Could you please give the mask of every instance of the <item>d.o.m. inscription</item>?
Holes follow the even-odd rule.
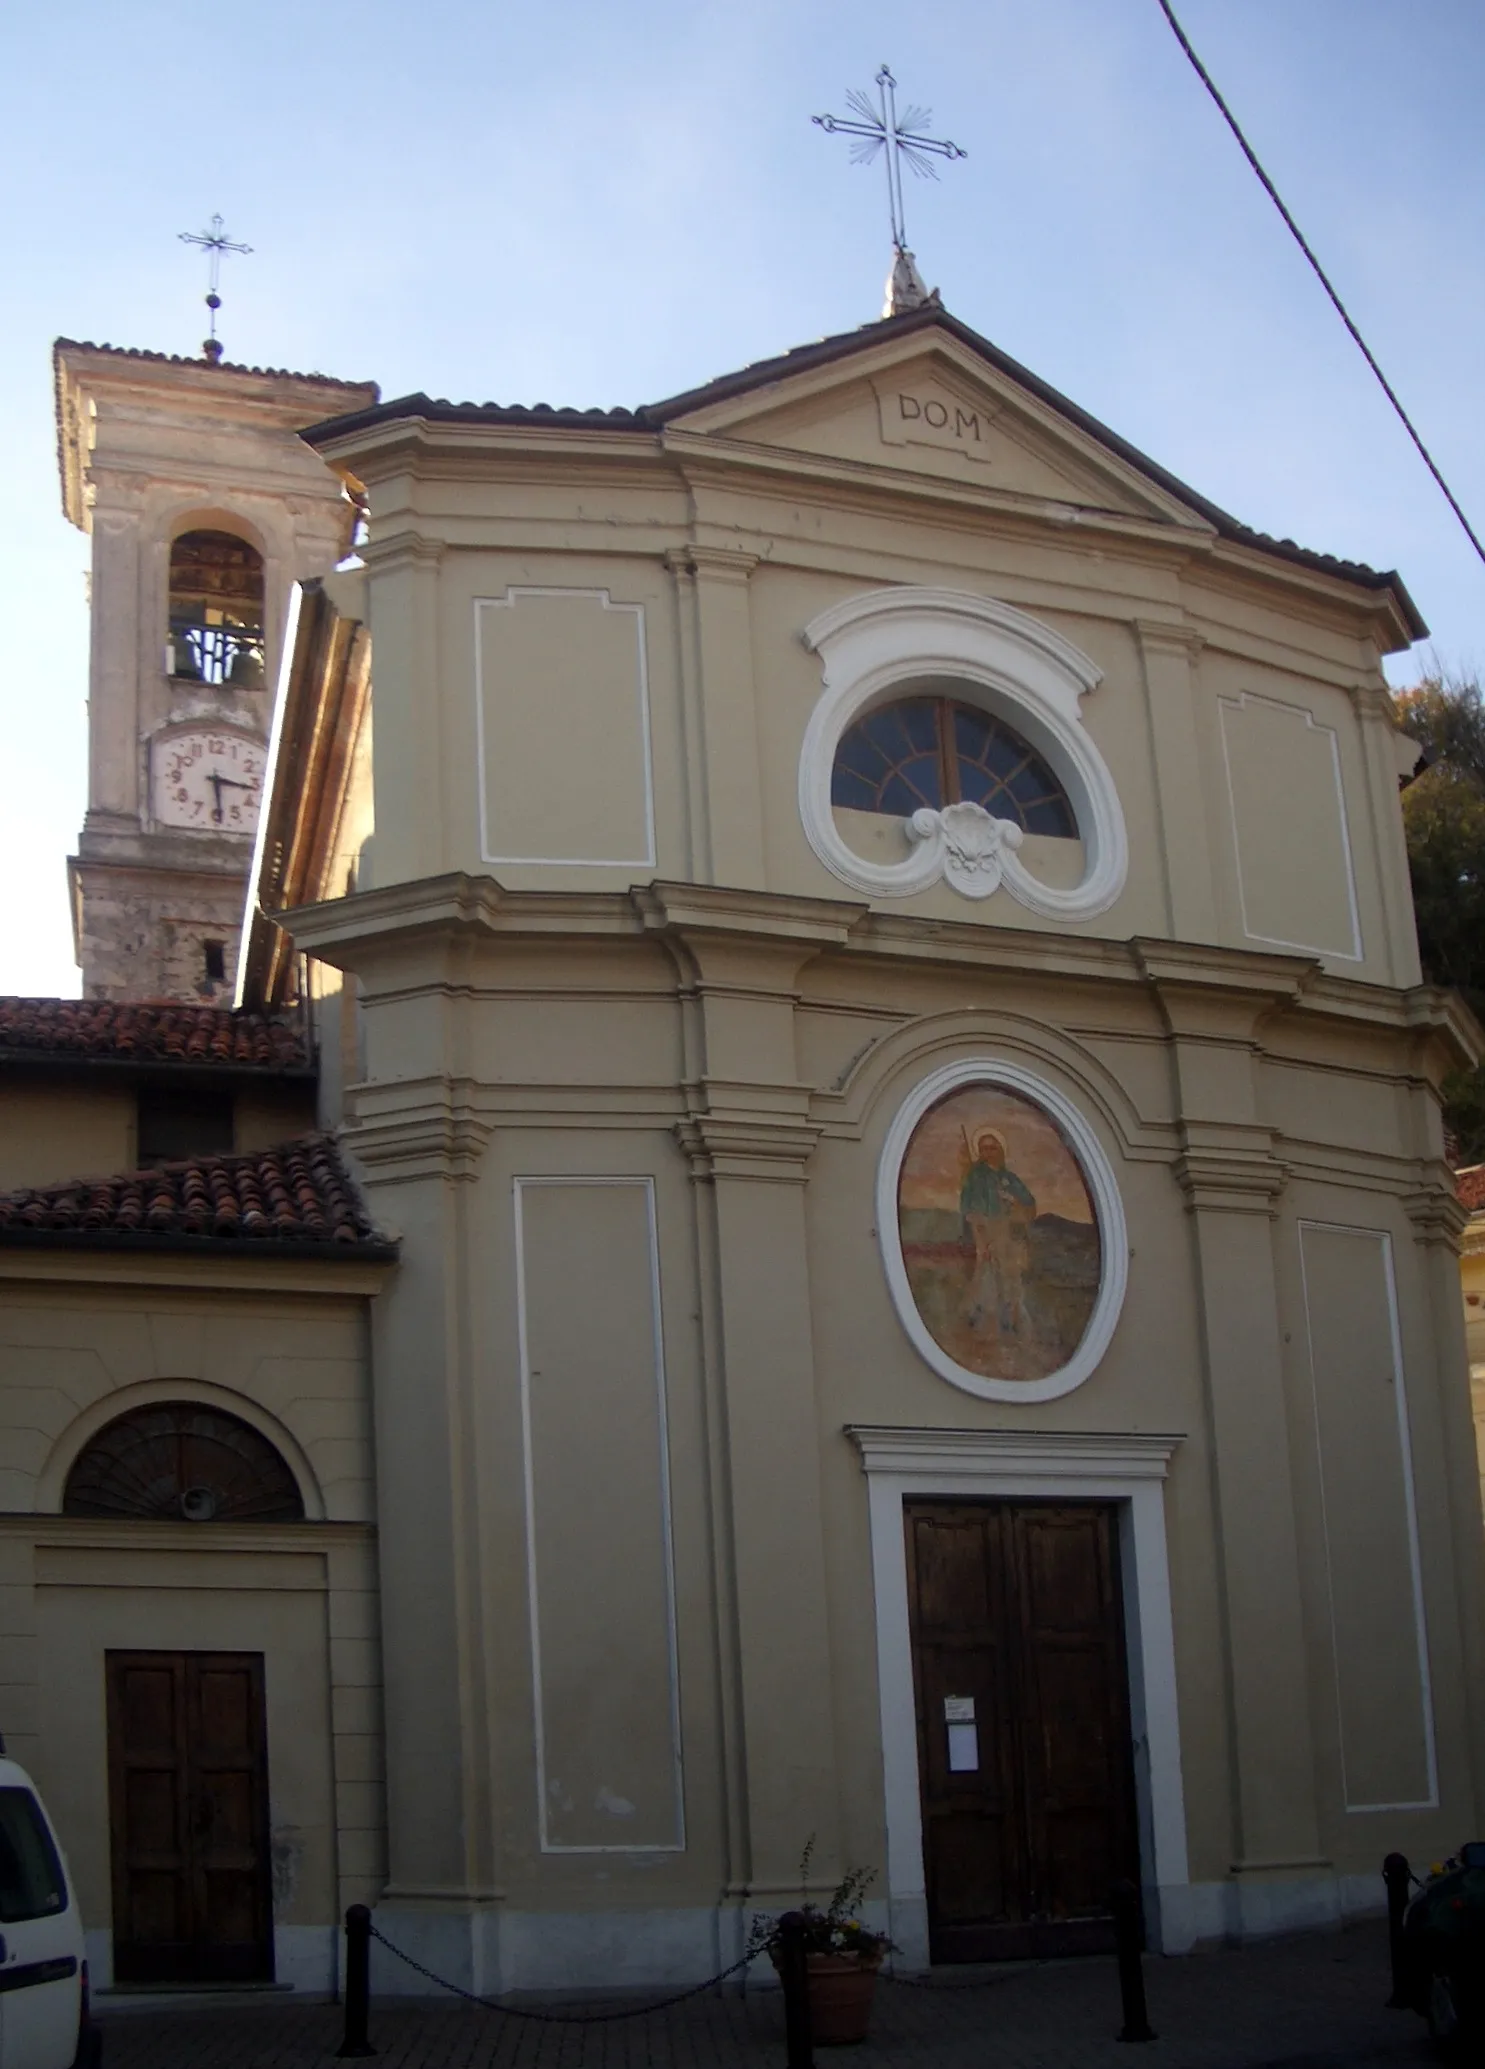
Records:
[[[939,388],[927,384],[878,389],[882,438],[889,444],[921,444],[954,451],[985,463],[991,459],[988,434],[993,409],[970,403]]]

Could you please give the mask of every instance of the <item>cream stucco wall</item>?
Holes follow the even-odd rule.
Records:
[[[79,1178],[101,1177],[138,1168],[138,1085],[135,1079],[103,1074],[51,1080],[15,1071],[0,1082],[0,1191],[46,1187]],[[315,1085],[260,1084],[239,1079],[220,1086],[232,1103],[233,1148],[241,1153],[270,1147],[312,1130],[316,1123]]]
[[[47,1082],[13,1073],[0,1082],[0,1190],[47,1186],[82,1176],[100,1175],[135,1168],[137,1143],[137,1087],[116,1081],[112,1088],[96,1083],[80,1089],[75,1082]]]

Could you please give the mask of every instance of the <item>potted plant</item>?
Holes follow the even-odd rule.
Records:
[[[876,1871],[863,1868],[848,1869],[822,1908],[804,1895],[814,1843],[813,1833],[805,1846],[800,1862],[801,1902],[793,1916],[805,1956],[811,2037],[815,2045],[853,2044],[866,2040],[878,1968],[893,1945],[888,1934],[872,1931],[855,1915]],[[778,1970],[783,1937],[782,1916],[754,1916],[749,1943],[751,1953],[766,1953]]]

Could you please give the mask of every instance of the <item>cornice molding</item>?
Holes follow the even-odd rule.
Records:
[[[1136,618],[1130,621],[1141,648],[1147,654],[1172,654],[1186,659],[1188,663],[1195,664],[1208,642],[1207,635],[1190,624],[1161,620]]]
[[[475,1179],[486,1146],[495,1128],[495,1119],[478,1108],[478,1087],[469,1081],[443,1076],[354,1087],[348,1095],[349,1118],[339,1137],[342,1149],[357,1167],[357,1175],[368,1186],[437,1180],[459,1182]]]
[[[1237,1149],[1187,1148],[1176,1158],[1172,1170],[1186,1197],[1188,1211],[1195,1213],[1247,1213],[1277,1219],[1280,1199],[1290,1178],[1287,1168],[1278,1158],[1260,1151],[1244,1151]]]
[[[350,953],[429,933],[493,932],[507,895],[496,879],[457,872],[373,889],[310,905],[276,910],[266,916],[293,936],[298,946],[337,966],[352,967]]]
[[[40,1549],[63,1551],[102,1551],[121,1554],[164,1552],[193,1557],[211,1553],[247,1554],[264,1552],[325,1554],[338,1546],[369,1547],[377,1540],[376,1524],[366,1521],[320,1518],[281,1523],[252,1523],[245,1526],[216,1522],[207,1525],[149,1519],[113,1522],[106,1518],[68,1517],[53,1513],[11,1513],[0,1515],[0,1538],[27,1540]],[[241,1586],[262,1587],[262,1579],[245,1560]],[[322,1586],[334,1586],[326,1577]]]
[[[1135,936],[1129,943],[1141,976],[1157,987],[1191,986],[1236,994],[1266,996],[1278,1004],[1299,999],[1321,969],[1317,959],[1304,956],[1222,947],[1217,945]]]
[[[798,945],[814,950],[843,944],[868,910],[864,903],[656,880],[628,893],[642,926],[649,932],[673,930],[690,934],[724,934]]]
[[[1479,1247],[1465,1242],[1465,1234],[1471,1223],[1471,1214],[1459,1199],[1450,1178],[1437,1179],[1401,1196],[1401,1203],[1415,1232],[1415,1240],[1422,1245],[1440,1245],[1452,1254]]]
[[[381,1290],[397,1267],[395,1260],[373,1261],[355,1258],[300,1259],[213,1254],[206,1248],[196,1252],[69,1249],[33,1246],[0,1249],[0,1282],[66,1284],[76,1288],[80,1304],[84,1289],[102,1299],[132,1289],[176,1289],[198,1297],[206,1288],[224,1294],[305,1295],[338,1298],[369,1296]]]
[[[1130,944],[1137,968],[1155,998],[1172,1039],[1253,1045],[1261,1022],[1274,1013],[1301,1007],[1306,991],[1321,966],[1311,958],[1233,950],[1137,937]]]
[[[988,1465],[1000,1466],[1018,1478],[1165,1479],[1173,1453],[1185,1439],[1184,1433],[1068,1431],[845,1425],[843,1433],[857,1446],[865,1473],[909,1474],[924,1469],[951,1472],[958,1468],[982,1471]]]
[[[493,876],[457,871],[384,886],[268,915],[305,949],[338,967],[360,968],[430,936],[664,940],[687,954],[706,942],[809,957],[835,952],[1072,986],[1122,986],[1153,999],[1170,1034],[1253,1043],[1262,1020],[1294,1014],[1300,1022],[1334,1020],[1387,1037],[1411,1037],[1421,1046],[1416,1071],[1430,1041],[1448,1061],[1473,1062],[1485,1049],[1485,1033],[1456,995],[1425,984],[1404,990],[1329,974],[1313,958],[1142,937],[1127,941],[876,912],[863,903],[659,880],[624,891],[509,891]]]
[[[672,573],[698,579],[707,577],[744,585],[760,562],[761,554],[734,547],[689,542],[684,545],[667,549],[664,556],[666,566]]]
[[[822,1132],[819,1127],[780,1117],[723,1115],[692,1113],[676,1124],[675,1134],[695,1180],[710,1183],[723,1179],[802,1185],[807,1181],[807,1166]]]
[[[409,528],[370,538],[358,550],[368,569],[378,574],[396,571],[409,566],[436,568],[448,549],[449,541]]]
[[[1358,715],[1365,719],[1382,719],[1391,729],[1396,729],[1392,696],[1385,683],[1368,678],[1354,680],[1350,686],[1350,697]]]

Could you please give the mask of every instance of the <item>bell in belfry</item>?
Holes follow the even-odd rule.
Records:
[[[199,657],[189,635],[189,628],[179,623],[172,625],[169,645],[170,659],[170,673],[177,678],[200,680],[201,672]]]
[[[227,681],[235,687],[246,689],[262,689],[264,681],[264,666],[261,645],[245,639],[237,643],[227,673]]]

